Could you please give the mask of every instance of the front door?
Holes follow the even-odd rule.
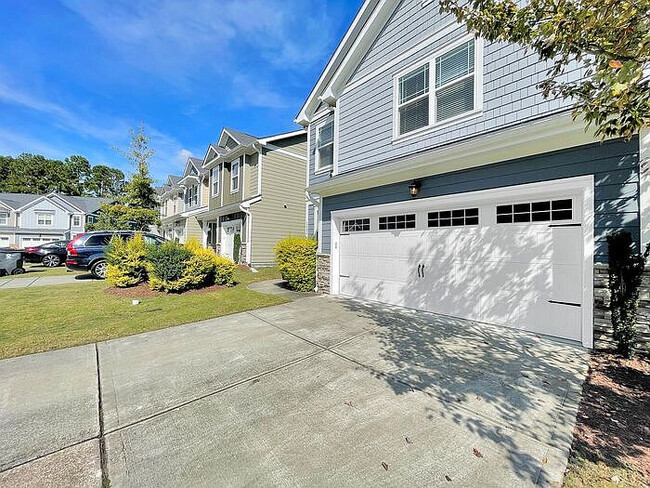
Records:
[[[235,252],[234,248],[235,240],[235,235],[241,235],[242,224],[242,220],[234,220],[230,221],[226,221],[221,223],[222,230],[221,255],[229,258],[235,260]]]

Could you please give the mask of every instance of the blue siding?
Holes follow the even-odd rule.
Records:
[[[631,232],[638,244],[639,240],[639,141],[636,137],[629,142],[618,140],[583,146],[441,175],[423,179],[419,198],[424,198],[496,188],[593,174],[595,182],[595,222],[596,260],[600,262],[607,259],[605,236],[614,229],[622,228]],[[410,181],[325,198],[323,202],[323,226],[322,231],[323,253],[330,253],[330,217],[332,211],[358,207],[411,200],[408,191]]]
[[[460,26],[442,37],[435,38],[418,52],[388,69],[381,70],[383,66],[395,59],[427,37],[447,26],[452,20],[447,16],[441,16],[436,1],[422,8],[421,0],[402,0],[349,81],[347,86],[368,76],[365,82],[345,90],[336,105],[339,112],[339,141],[338,172],[342,174],[367,166],[399,158],[415,152],[433,148],[483,133],[530,120],[570,108],[570,102],[551,99],[545,100],[537,86],[545,77],[548,65],[540,61],[536,54],[528,52],[520,46],[504,43],[485,43],[483,57],[483,110],[479,116],[452,124],[407,140],[393,142],[393,76],[429,56],[455,40],[467,34],[465,28]],[[564,75],[565,80],[581,77],[581,70],[573,68]],[[313,176],[313,164],[310,173],[314,183],[327,179],[327,175]],[[316,142],[312,136],[312,146]]]
[[[317,137],[317,128],[326,123],[333,122],[335,116],[331,113],[323,117],[309,126],[310,135],[309,137],[311,146],[308,152],[309,166],[308,170],[310,175],[310,184],[313,184],[327,180],[331,177],[329,172],[321,173],[315,176],[315,160]]]

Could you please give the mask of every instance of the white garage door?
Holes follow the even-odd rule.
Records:
[[[9,236],[1,236],[0,234],[0,247],[4,247],[8,246],[10,241]]]
[[[21,240],[21,246],[23,247],[34,246],[38,246],[45,243],[49,242],[53,242],[62,239],[54,237],[23,237]]]
[[[510,196],[505,192],[487,201],[483,198],[446,199],[419,200],[415,209],[413,203],[376,209],[366,207],[362,213],[338,220],[340,294],[522,329],[578,341],[582,341],[583,269],[585,241],[582,224],[582,198],[580,194],[547,194]]]

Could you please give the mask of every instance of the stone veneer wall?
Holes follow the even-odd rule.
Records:
[[[249,265],[251,263],[248,263],[246,258],[247,254],[247,249],[248,243],[243,241],[241,242],[240,255],[240,263],[243,264]]]
[[[330,254],[317,254],[316,275],[316,288],[317,292],[326,294],[330,293]]]
[[[613,330],[611,322],[611,313],[609,309],[610,301],[609,282],[609,273],[607,264],[596,264],[594,267],[594,349],[612,349],[616,346],[613,340]],[[643,280],[640,291],[640,297],[638,311],[637,329],[640,341],[639,350],[646,350],[645,343],[650,343],[650,269],[646,269],[644,273]]]

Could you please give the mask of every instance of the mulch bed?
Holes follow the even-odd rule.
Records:
[[[143,283],[137,286],[128,288],[120,288],[110,287],[105,290],[107,293],[121,298],[134,298],[138,299],[156,297],[168,295],[187,295],[208,293],[218,291],[227,287],[220,285],[215,285],[199,289],[186,291],[182,293],[172,293],[168,294],[164,292],[152,291],[147,283]]]
[[[591,356],[589,375],[583,387],[583,394],[577,418],[572,449],[572,456],[579,456],[595,463],[602,463],[613,468],[625,468],[635,470],[644,478],[646,483],[650,482],[650,360],[646,357],[627,360],[613,354],[596,353]]]

